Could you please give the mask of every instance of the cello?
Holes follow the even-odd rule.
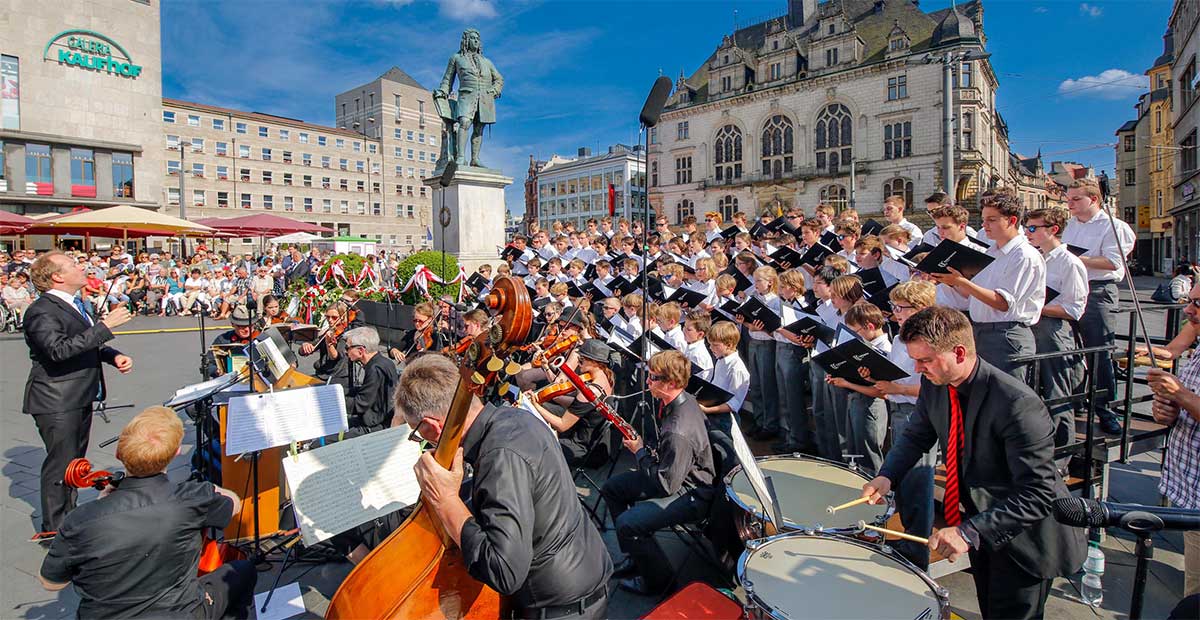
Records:
[[[435,620],[500,618],[506,610],[507,603],[499,594],[468,574],[460,552],[430,509],[419,501],[403,524],[356,566],[339,587],[331,600],[325,618],[330,619],[380,619]],[[449,469],[461,443],[466,415],[472,399],[496,389],[503,376],[513,374],[520,368],[503,360],[527,336],[532,320],[532,308],[524,283],[515,277],[500,278],[486,299],[486,305],[499,317],[492,327],[476,337],[463,356],[460,365],[460,379],[434,455],[438,463]]]

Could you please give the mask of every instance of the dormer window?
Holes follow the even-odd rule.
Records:
[[[830,23],[828,27],[828,34],[831,35],[835,34],[836,30],[836,26],[834,23]]]
[[[725,54],[724,57],[723,61],[726,65],[727,64],[730,62],[729,55]]]
[[[779,42],[780,41],[776,40],[772,42],[772,49],[774,50],[778,50],[779,48]]]
[[[889,45],[889,51],[898,51],[907,48],[907,41],[903,38],[895,38],[890,40]]]

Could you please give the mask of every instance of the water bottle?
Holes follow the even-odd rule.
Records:
[[[1089,542],[1087,558],[1084,564],[1085,573],[1082,579],[1081,590],[1082,601],[1095,608],[1099,608],[1103,600],[1102,579],[1105,567],[1105,560],[1103,552],[1100,548],[1098,542]]]

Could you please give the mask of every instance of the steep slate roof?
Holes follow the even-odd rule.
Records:
[[[1132,132],[1136,130],[1138,120],[1128,120],[1123,125],[1118,128],[1117,133]]]
[[[925,14],[912,0],[827,0],[819,5],[819,16],[843,11],[864,44],[864,58],[860,65],[883,60],[887,53],[890,34],[897,25],[910,39],[910,49],[914,52],[926,51],[934,46],[933,36],[939,25],[950,12],[949,8]],[[763,47],[772,21],[787,17],[775,17],[738,29],[733,35],[734,43],[743,50],[755,53]],[[720,41],[701,66],[686,79],[687,86],[695,91],[688,106],[708,101],[708,66],[716,57]],[[957,11],[973,31],[975,19],[982,19],[982,0],[970,0],[957,5]],[[789,23],[789,34],[803,41],[809,41],[814,35],[818,25],[815,16],[807,27]],[[880,10],[876,10],[876,4],[881,4]]]
[[[408,74],[395,65],[379,77],[385,79],[395,82],[418,88],[424,90],[428,90]]]

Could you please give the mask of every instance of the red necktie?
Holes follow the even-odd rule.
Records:
[[[959,452],[963,438],[963,414],[957,389],[953,386],[949,386],[950,418],[949,434],[947,440],[945,459],[946,473],[946,482],[943,503],[943,509],[946,524],[951,527],[959,525],[961,521],[959,506]]]

